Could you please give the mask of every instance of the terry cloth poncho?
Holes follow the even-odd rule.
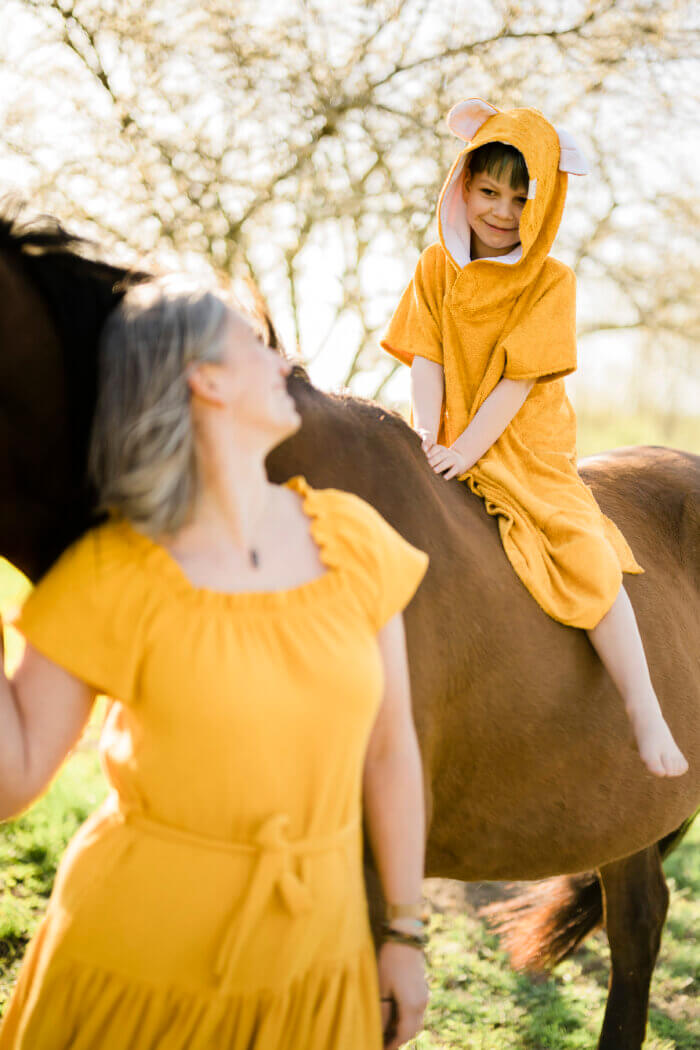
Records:
[[[444,366],[445,392],[438,442],[452,445],[502,378],[537,380],[523,405],[493,446],[461,477],[484,502],[489,514],[496,515],[505,552],[521,580],[544,610],[561,623],[592,629],[615,602],[624,573],[643,573],[621,532],[602,512],[577,470],[575,415],[562,378],[576,369],[575,276],[571,268],[548,254],[560,224],[570,173],[586,174],[586,162],[569,133],[552,125],[538,110],[528,107],[501,111],[480,99],[469,99],[452,108],[447,124],[467,144],[452,166],[438,203],[439,240],[424,251],[380,345],[408,366],[416,354]],[[470,229],[460,188],[470,152],[491,141],[507,142],[523,153],[529,174],[528,198],[520,218],[520,242],[507,256],[470,260]]]

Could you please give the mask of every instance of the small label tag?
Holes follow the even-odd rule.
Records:
[[[529,199],[534,199],[536,191],[537,179],[530,179],[528,188],[527,197]]]

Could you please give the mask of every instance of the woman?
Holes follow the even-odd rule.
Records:
[[[130,289],[105,326],[90,468],[110,518],[67,550],[26,601],[17,625],[28,641],[23,661],[11,683],[0,675],[0,819],[19,813],[43,790],[84,727],[97,692],[114,697],[100,746],[112,793],[74,837],[62,861],[46,916],[27,952],[0,1034],[0,1050],[185,1050],[379,1050],[393,998],[399,1021],[386,1044],[395,1049],[418,1031],[427,998],[417,910],[421,887],[424,835],[420,761],[411,712],[402,612],[427,568],[427,555],[405,542],[371,506],[348,492],[314,489],[300,475],[279,486],[269,483],[263,465],[270,450],[300,427],[300,418],[284,385],[290,364],[263,344],[246,318],[209,293],[187,291],[161,279]],[[363,793],[369,834],[388,905],[387,939],[375,960],[364,893],[360,807]]]

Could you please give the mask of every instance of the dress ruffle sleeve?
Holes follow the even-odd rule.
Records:
[[[143,601],[139,601],[137,591],[124,576],[131,574],[112,535],[112,526],[106,525],[89,531],[64,552],[27,597],[13,625],[40,653],[103,694],[126,702],[132,699],[138,654],[139,625],[143,609]]]
[[[404,291],[381,344],[382,348],[403,363],[411,366],[414,356],[420,356],[442,365],[443,359],[441,321],[442,305],[445,292],[445,256],[438,244],[431,246],[421,254],[411,281]]]
[[[576,279],[572,270],[559,263],[557,270],[552,272],[552,280],[532,306],[525,311],[523,319],[502,340],[506,358],[503,376],[512,380],[533,379],[542,383],[558,379],[575,371],[577,364],[576,341]]]
[[[348,567],[355,572],[358,594],[365,605],[372,626],[377,632],[396,614],[407,607],[417,590],[427,570],[429,562],[428,554],[407,541],[373,506],[355,494],[334,489],[335,512],[339,522],[339,540],[344,548],[344,557]]]

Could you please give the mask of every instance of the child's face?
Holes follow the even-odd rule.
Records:
[[[513,191],[508,178],[508,171],[502,173],[501,178],[497,179],[484,171],[473,176],[467,166],[462,188],[469,224],[476,235],[485,246],[501,254],[500,249],[509,250],[520,241],[519,226],[520,216],[527,199],[527,187],[521,186]]]

